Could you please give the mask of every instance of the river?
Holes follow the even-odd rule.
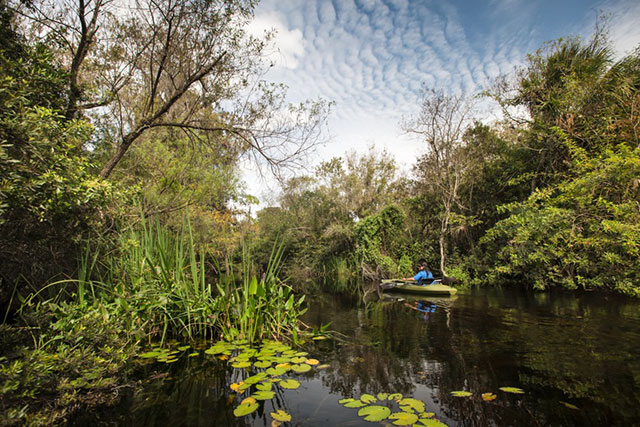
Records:
[[[396,402],[380,399],[394,393],[422,401],[433,418],[449,426],[623,426],[640,425],[640,302],[626,298],[582,293],[529,293],[513,290],[490,289],[461,291],[455,297],[417,298],[407,295],[385,294],[367,289],[349,296],[325,293],[306,297],[310,308],[303,318],[306,324],[317,327],[331,322],[329,329],[334,332],[329,339],[309,341],[303,349],[325,366],[300,374],[287,374],[301,383],[296,390],[279,390],[272,399],[261,401],[259,410],[242,417],[234,417],[233,411],[241,399],[230,390],[229,385],[253,373],[248,369],[231,368],[228,362],[206,354],[181,360],[171,365],[149,364],[140,390],[129,393],[115,410],[85,415],[75,420],[76,424],[147,426],[272,426],[271,412],[281,409],[291,415],[291,422],[284,425],[309,426],[328,426],[391,425],[391,420],[371,424],[358,415],[358,408],[345,408],[343,399],[360,399],[365,392],[378,400],[374,403],[400,412]],[[469,392],[471,396],[455,396],[452,392]]]

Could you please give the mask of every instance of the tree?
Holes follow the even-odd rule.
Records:
[[[177,128],[194,143],[207,144],[210,137],[221,135],[232,149],[266,164],[276,173],[296,165],[300,158],[321,142],[321,131],[330,107],[321,101],[286,106],[283,86],[267,84],[259,79],[265,67],[262,53],[270,38],[260,40],[247,34],[243,28],[253,17],[255,2],[251,0],[184,1],[180,0],[137,0],[131,5],[107,0],[41,1],[36,0],[27,7],[16,7],[38,35],[53,41],[59,48],[61,62],[68,65],[67,119],[89,114],[95,123],[105,124],[101,130],[113,144],[99,147],[108,156],[100,176],[107,178],[130,148],[144,133],[157,128]]]
[[[426,153],[418,160],[415,169],[421,187],[435,196],[437,200],[429,201],[441,204],[439,243],[440,251],[440,267],[442,274],[446,275],[447,238],[453,221],[456,217],[455,208],[462,206],[460,191],[465,175],[473,160],[464,149],[465,144],[463,137],[467,128],[472,122],[474,102],[464,95],[447,95],[441,90],[423,89],[419,112],[417,116],[405,119],[401,125],[406,132],[416,136],[425,143]]]

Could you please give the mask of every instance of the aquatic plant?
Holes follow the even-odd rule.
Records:
[[[231,277],[223,277],[217,287],[219,294],[216,298],[214,304],[216,325],[221,331],[224,338],[228,340],[245,339],[250,343],[258,342],[266,338],[298,340],[298,318],[307,310],[303,306],[305,295],[297,298],[292,289],[278,277],[281,266],[283,245],[276,243],[273,247],[266,270],[259,281],[256,276],[251,274],[250,256],[246,247],[243,248],[242,285],[236,286]]]

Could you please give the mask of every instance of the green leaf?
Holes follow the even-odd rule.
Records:
[[[272,362],[268,361],[259,361],[254,363],[254,366],[258,368],[269,368],[272,364]]]
[[[398,425],[412,425],[418,421],[418,416],[414,414],[406,412],[401,412],[399,413],[395,413],[391,414],[388,418],[396,421],[393,421],[393,424]]]
[[[376,397],[370,394],[362,394],[360,398],[361,401],[367,403],[367,404],[372,403],[377,401]]]
[[[280,381],[279,384],[282,388],[287,389],[296,389],[300,387],[300,382],[294,379],[288,379],[286,380]]]
[[[258,391],[251,396],[257,400],[267,400],[271,399],[275,396],[275,392],[271,391]]]
[[[279,376],[284,374],[288,371],[286,369],[281,367],[275,368],[271,367],[273,368],[270,368],[265,371],[268,375],[273,376]]]
[[[562,401],[558,402],[560,403],[566,407],[570,409],[576,410],[580,410],[580,408],[572,404],[571,404],[567,402]]]
[[[388,394],[386,393],[378,393],[377,398],[381,401],[383,401],[387,399],[388,398]]]
[[[473,394],[467,391],[454,391],[450,393],[455,397],[467,397],[472,395]]]
[[[303,373],[307,372],[311,370],[311,366],[306,364],[295,364],[291,366],[291,370],[292,370],[297,373]]]
[[[510,393],[517,394],[522,394],[526,393],[522,389],[514,387],[500,387],[499,390]]]
[[[270,414],[274,420],[282,422],[287,422],[291,421],[291,415],[284,411],[278,408],[277,412],[271,412]]]
[[[273,383],[269,382],[265,382],[258,384],[256,387],[257,390],[264,391],[271,391],[272,389]]]
[[[421,401],[416,399],[410,398],[405,398],[401,400],[400,399],[399,405],[406,406],[407,406],[419,413],[421,413],[425,411],[425,406],[424,402]]]
[[[242,404],[235,409],[233,414],[237,417],[241,417],[249,414],[253,412],[258,409],[259,405],[258,403],[251,403],[247,402],[249,403]]]
[[[374,422],[381,421],[388,418],[391,413],[390,409],[386,407],[377,405],[368,406],[363,408],[358,411],[358,416],[364,417],[366,421]]]
[[[348,398],[350,399],[343,399],[338,402],[342,404],[346,407],[349,408],[357,408],[362,407],[367,405],[359,400]]]
[[[250,367],[251,365],[251,363],[247,361],[239,361],[232,364],[232,367],[237,368],[243,368]]]
[[[440,421],[435,419],[423,418],[424,419],[419,419],[418,422],[427,427],[448,427],[448,426]]]
[[[154,358],[158,357],[161,353],[154,351],[150,351],[152,352],[147,352],[139,355],[139,357],[144,358]]]
[[[255,295],[257,291],[257,283],[258,285],[257,279],[254,275],[253,278],[251,280],[249,287],[249,295]]]
[[[393,393],[395,394],[391,394],[388,396],[388,400],[393,400],[398,401],[402,399],[403,397],[403,395],[399,393]]]
[[[244,383],[251,384],[255,384],[263,380],[267,376],[266,373],[260,373],[249,377],[244,380]]]

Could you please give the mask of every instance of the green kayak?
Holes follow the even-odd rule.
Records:
[[[391,279],[387,280],[383,280],[380,287],[385,291],[407,292],[416,294],[435,295],[453,295],[457,293],[457,289],[443,284],[437,280],[433,283],[428,285],[418,285],[414,283],[409,283]]]

